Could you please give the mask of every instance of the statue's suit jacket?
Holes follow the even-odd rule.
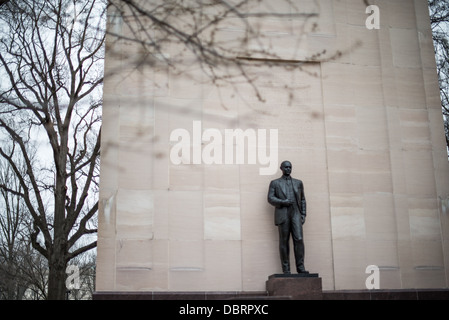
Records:
[[[269,203],[275,207],[275,216],[274,214],[275,225],[279,225],[285,222],[288,217],[288,205],[285,204],[285,200],[287,200],[287,180],[283,177],[279,178],[270,182],[268,194],[267,198]],[[297,179],[291,178],[293,189],[298,207],[300,211],[300,215],[306,217],[306,200],[304,194],[304,187],[302,181]],[[302,217],[299,216],[294,218],[300,219]]]

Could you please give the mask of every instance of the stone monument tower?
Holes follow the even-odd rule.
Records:
[[[296,176],[304,182],[307,199],[307,222],[304,226],[307,269],[320,274],[324,291],[367,290],[367,271],[375,265],[379,289],[448,288],[449,275],[449,168],[427,2],[420,0],[375,0],[372,5],[360,0],[249,1],[236,7],[236,1],[192,3],[192,10],[181,13],[174,7],[164,9],[163,1],[145,1],[144,8],[114,5],[109,8],[108,35],[105,70],[97,270],[96,285],[97,295],[129,292],[154,295],[175,293],[228,294],[259,293],[265,291],[265,281],[270,274],[280,273],[277,229],[273,223],[273,208],[266,201],[268,182],[281,176],[280,163],[287,159],[293,164]]]

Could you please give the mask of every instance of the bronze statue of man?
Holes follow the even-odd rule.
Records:
[[[291,177],[292,165],[289,161],[283,161],[280,167],[283,174],[281,178],[271,181],[269,186],[268,197],[268,202],[275,207],[275,213],[274,217],[276,226],[278,226],[279,236],[279,250],[283,274],[290,274],[289,251],[289,243],[290,235],[292,235],[297,273],[309,273],[305,270],[304,263],[304,251],[303,230],[302,226],[305,222],[306,214],[306,201],[304,193],[304,186],[302,181]]]

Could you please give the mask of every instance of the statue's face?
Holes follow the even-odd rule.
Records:
[[[282,170],[283,174],[284,175],[288,176],[290,175],[292,170],[292,166],[290,162],[286,161],[282,163],[280,169]]]

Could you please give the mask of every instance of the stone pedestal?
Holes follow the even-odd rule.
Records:
[[[268,294],[273,297],[280,296],[289,297],[295,300],[322,300],[323,296],[322,287],[322,280],[315,272],[310,274],[274,274],[270,276],[266,282],[266,286]]]

